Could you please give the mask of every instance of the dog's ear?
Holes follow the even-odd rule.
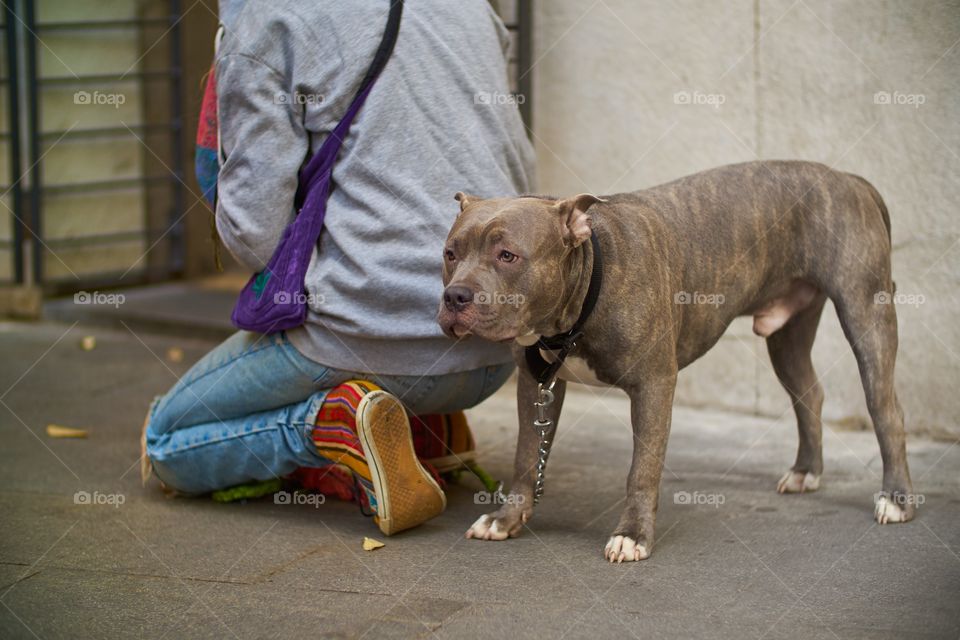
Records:
[[[563,228],[563,238],[565,243],[572,247],[577,247],[591,237],[591,218],[587,212],[593,204],[605,202],[607,201],[591,194],[584,193],[558,202],[553,206],[562,220]]]
[[[460,211],[463,212],[469,205],[482,199],[477,196],[469,195],[463,192],[457,192],[454,197],[460,204]]]

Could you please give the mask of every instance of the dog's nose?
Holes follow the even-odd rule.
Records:
[[[443,296],[444,303],[447,309],[453,311],[460,311],[473,302],[474,295],[473,291],[467,287],[458,285],[451,285],[445,289]]]

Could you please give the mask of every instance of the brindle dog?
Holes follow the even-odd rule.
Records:
[[[657,505],[678,371],[709,351],[736,316],[754,316],[753,331],[765,338],[775,372],[792,400],[798,422],[799,446],[795,464],[778,482],[779,493],[816,491],[823,470],[821,423],[822,390],[811,362],[811,349],[825,301],[831,299],[858,363],[883,462],[882,493],[874,506],[877,522],[906,522],[914,516],[902,413],[894,388],[894,367],[898,343],[897,318],[892,296],[890,221],[881,196],[866,180],[813,162],[767,161],[724,166],[641,191],[599,198],[588,193],[562,200],[537,196],[485,199],[458,193],[461,211],[449,234],[442,277],[445,287],[437,320],[447,334],[458,339],[474,334],[484,339],[511,343],[519,369],[518,398],[520,426],[511,497],[499,510],[478,519],[466,536],[499,541],[518,534],[531,515],[539,436],[533,425],[537,385],[526,364],[524,349],[540,338],[569,330],[578,316],[588,287],[593,261],[590,234],[596,234],[604,267],[599,299],[570,358],[560,372],[549,414],[555,426],[562,406],[566,380],[617,386],[630,396],[634,449],[623,513],[603,552],[607,560],[620,562],[646,559],[652,549]]]

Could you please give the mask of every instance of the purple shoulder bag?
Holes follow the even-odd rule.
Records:
[[[322,230],[333,165],[352,122],[359,111],[391,54],[396,41],[399,29],[403,0],[392,0],[385,32],[372,64],[345,115],[300,173],[296,200],[299,210],[294,220],[286,229],[278,246],[265,269],[252,277],[241,292],[231,317],[233,324],[241,329],[263,333],[271,333],[301,326],[305,322],[308,308],[304,282],[308,266]]]

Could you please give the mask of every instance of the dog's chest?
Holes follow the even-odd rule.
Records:
[[[575,382],[595,386],[612,386],[607,383],[601,381],[597,378],[596,374],[584,358],[573,356],[568,356],[565,360],[563,365],[558,372],[558,377],[569,382]],[[555,361],[555,357],[554,352],[550,351],[540,350],[541,354],[547,362],[551,363]]]
[[[612,386],[607,383],[600,381],[585,359],[571,356],[567,358],[559,371],[558,376],[563,379],[572,382],[576,382],[593,386],[603,386],[605,387]]]
[[[600,381],[585,359],[577,356],[568,356],[565,360],[564,364],[559,370],[557,376],[564,380],[594,386],[611,386],[610,384]],[[528,335],[517,338],[517,342],[525,347],[532,346],[540,339],[540,335]],[[546,362],[553,363],[556,359],[556,352],[541,349],[540,353]]]

